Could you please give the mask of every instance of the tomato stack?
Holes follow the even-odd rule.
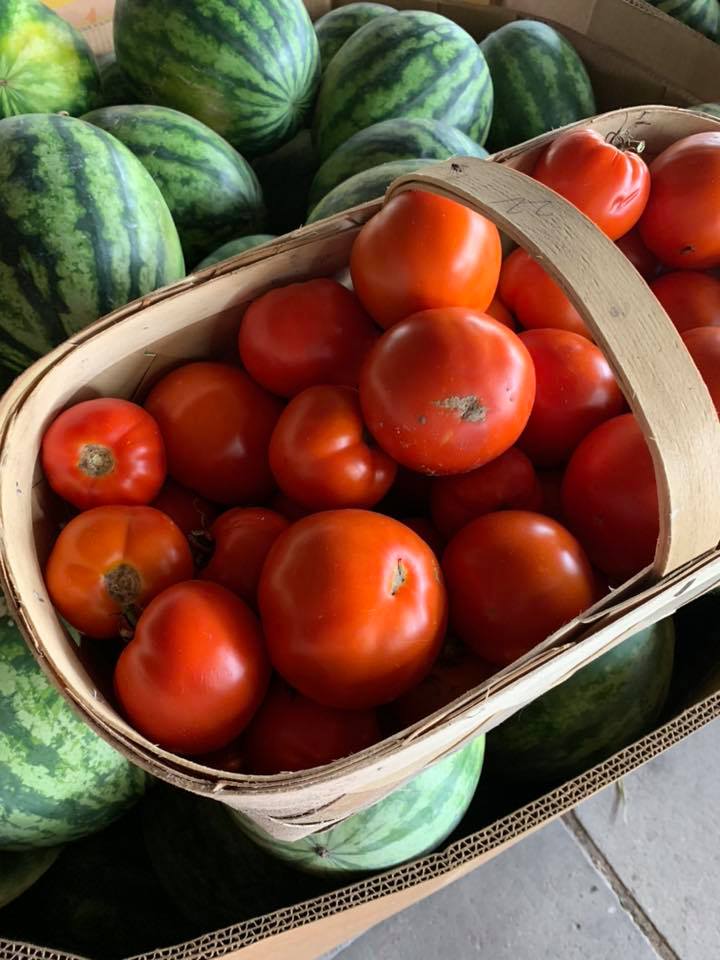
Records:
[[[435,194],[411,190],[396,196],[358,233],[350,258],[351,289],[332,278],[313,279],[264,293],[238,317],[238,357],[180,365],[155,384],[142,407],[123,399],[100,398],[79,403],[60,414],[44,435],[42,463],[50,485],[73,509],[51,552],[45,573],[57,612],[82,635],[83,650],[108,644],[116,703],[131,723],[153,743],[220,768],[260,774],[306,769],[360,750],[436,709],[519,657],[652,559],[658,534],[658,505],[651,455],[610,369],[577,310],[540,264],[519,248],[502,261],[499,230],[483,216]],[[621,248],[648,281],[683,337],[716,402],[720,402],[720,282],[708,271],[720,265],[720,134],[699,134],[678,142],[646,165],[635,145],[605,140],[589,129],[561,134],[540,156],[533,175],[579,208]]]

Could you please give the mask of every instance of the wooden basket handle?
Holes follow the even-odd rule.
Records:
[[[610,363],[648,442],[656,472],[660,517],[660,533],[652,570],[659,578],[718,545],[720,541],[720,423],[706,387],[672,323],[639,274],[622,253],[593,223],[562,197],[531,178],[507,166],[471,157],[448,161],[398,179],[388,190],[387,199],[403,191],[422,189],[460,202],[486,216],[535,258],[561,286],[586,323]]]

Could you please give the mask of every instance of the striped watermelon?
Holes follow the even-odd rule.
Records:
[[[493,87],[485,58],[475,42],[463,29],[443,16],[429,12],[408,11],[377,18],[352,35],[329,64],[322,80],[315,117],[314,135],[321,160],[326,160],[335,149],[360,130],[383,120],[399,117],[415,117],[440,120],[459,129],[480,144],[484,143],[493,111]]]
[[[459,751],[441,760],[387,797],[330,829],[293,842],[274,840],[241,814],[230,811],[240,826],[261,846],[275,856],[308,873],[333,877],[386,869],[431,852],[442,844],[462,820],[475,794],[483,765],[485,738],[481,735]]]
[[[717,0],[647,0],[651,5],[688,26],[712,39],[717,37],[720,24],[720,7]]]
[[[720,103],[705,103],[689,108],[694,112],[713,117],[714,118],[720,120]]]
[[[275,235],[265,234],[257,234],[229,241],[209,255],[194,268],[194,272],[204,269],[214,264],[221,262],[239,255],[247,250],[266,243],[275,239]]]
[[[42,673],[7,611],[3,609],[0,621],[0,756],[2,763],[0,782],[0,850],[23,851],[40,847],[51,847],[96,832],[114,820],[139,799],[145,790],[146,776],[111,748],[78,718]]]
[[[309,204],[311,209],[332,189],[357,173],[391,161],[423,158],[443,160],[455,155],[466,156],[487,157],[487,151],[462,132],[440,121],[416,118],[402,118],[382,121],[356,133],[337,148],[322,165],[315,176],[310,191]]]
[[[103,55],[98,58],[98,65],[100,74],[101,96],[102,105],[107,106],[137,103],[137,96],[127,76],[117,63],[114,51]]]
[[[259,179],[268,210],[268,229],[279,235],[302,226],[308,207],[308,197],[310,185],[319,165],[309,129],[304,128],[289,141],[273,152],[257,158],[253,161],[253,167]]]
[[[480,45],[490,69],[495,97],[495,107],[487,142],[488,150],[494,152],[524,141],[550,130],[592,115],[596,112],[595,99],[587,72],[579,56],[567,40],[547,24],[529,20],[510,22],[487,36]]]
[[[0,6],[0,117],[39,112],[66,112],[76,115],[91,109],[100,99],[100,82],[96,62],[86,42],[77,30],[38,0],[5,0]]]
[[[367,2],[356,2],[330,11],[318,19],[315,23],[315,31],[318,39],[322,70],[324,71],[332,58],[349,37],[367,23],[378,17],[397,12],[393,7],[381,3]]]
[[[126,147],[107,133],[80,120],[54,115],[37,114],[0,120],[0,303],[0,367],[15,374],[78,330],[112,310],[184,275],[183,258],[177,232],[163,197],[147,171]]]
[[[57,858],[60,848],[49,847],[21,852],[0,851],[0,909],[18,897],[33,885],[49,868]]]
[[[288,139],[300,128],[311,110],[320,74],[317,38],[302,0],[165,0],[118,0],[115,7],[114,34],[118,61],[145,102],[176,108],[201,120],[232,143],[245,156],[255,156],[271,150]]]
[[[134,105],[108,107],[87,114],[83,119],[107,131],[127,146],[149,172],[162,193],[175,222],[187,264],[192,264],[234,236],[255,233],[263,224],[265,210],[259,182],[252,168],[230,144],[203,123],[178,111],[159,106]]]
[[[333,189],[312,209],[307,219],[308,224],[321,220],[360,204],[382,197],[391,183],[400,176],[435,164],[437,160],[425,159],[408,159],[388,162],[356,174]]]

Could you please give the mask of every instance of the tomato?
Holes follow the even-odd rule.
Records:
[[[448,588],[451,625],[470,649],[487,661],[502,666],[510,664],[591,605],[596,597],[595,576],[584,551],[572,534],[554,520],[532,512],[506,511],[485,515],[473,521],[457,533],[446,548],[442,564]]]
[[[514,332],[517,328],[514,317],[497,295],[493,299],[485,312],[494,319],[506,326]]]
[[[630,413],[608,420],[587,435],[571,457],[564,478],[562,490],[563,512],[569,527],[579,539],[594,565],[613,580],[624,581],[652,563],[659,533],[658,503],[654,468],[648,447],[639,425]]]
[[[175,583],[193,577],[193,563],[187,540],[170,518],[152,507],[136,506],[105,506],[86,511],[73,518],[60,533],[50,555],[46,569],[46,582],[51,599],[60,614],[77,630],[94,638],[111,638],[127,631],[128,625],[132,626],[139,611],[156,595]]]
[[[540,488],[535,470],[531,462],[523,452],[514,446],[502,455],[474,471],[433,481],[431,500],[432,517],[437,528],[446,536],[451,536],[472,520],[482,515],[504,509],[539,510],[542,502]]]
[[[709,327],[693,329],[683,333],[682,338],[708,389],[716,409],[720,415],[720,327]]]
[[[176,481],[207,498],[222,504],[237,505],[254,501],[259,503],[271,493],[273,482],[268,461],[268,449],[271,435],[281,410],[281,403],[254,383],[243,371],[222,363],[194,362],[172,371],[155,385],[144,405],[158,422],[165,442],[169,472]]]
[[[542,504],[538,512],[564,523],[561,491],[564,474],[563,470],[549,470],[545,471],[538,471],[537,475],[542,494]]]
[[[432,475],[445,475],[472,470],[490,461],[512,446],[526,425],[534,401],[535,377],[530,357],[516,334],[488,316],[461,307],[423,311],[397,324],[383,335],[366,359],[361,376],[360,399],[366,425],[381,447],[394,459],[410,469]]]
[[[315,386],[307,389],[291,400],[279,419],[270,442],[270,464],[277,484],[288,497],[309,509],[318,510],[348,507],[372,507],[380,501],[390,488],[395,478],[397,466],[385,452],[368,443],[357,390],[348,387],[330,386]]]
[[[539,158],[533,171],[533,177],[564,197],[601,228],[614,241],[629,232],[639,220],[647,204],[651,186],[650,171],[638,153],[631,149],[619,148],[596,131],[588,129],[575,129],[560,135],[552,141]]]
[[[414,532],[390,517],[362,510],[343,510],[318,513],[298,521],[277,539],[269,554],[260,579],[259,608],[273,666],[291,686],[322,705],[347,709],[367,709],[390,701],[420,681],[429,670],[441,646],[445,628],[446,597],[438,562],[429,547]]]
[[[702,269],[720,265],[720,133],[698,133],[677,141],[661,153],[651,164],[652,188],[651,196],[639,225],[641,236],[647,247],[667,266],[683,269]]]
[[[408,191],[394,197],[361,229],[352,248],[350,266],[355,292],[376,321],[385,329],[416,312],[439,307],[467,307],[482,311],[489,306],[497,287],[501,258],[501,245],[499,233],[495,225],[481,215],[454,201],[424,191]]]
[[[661,265],[657,259],[648,249],[643,242],[637,226],[616,241],[616,245],[624,254],[644,279],[649,281],[657,276],[661,269]]]
[[[411,518],[402,518],[401,522],[415,532],[432,550],[439,557],[443,550],[446,542],[444,537],[431,521],[424,517],[413,517]]]
[[[49,484],[58,495],[81,510],[104,505],[145,505],[154,499],[164,481],[166,469],[164,446],[158,425],[142,407],[122,399],[98,398],[76,404],[59,415],[45,433],[42,443],[42,465]]]
[[[382,739],[375,710],[344,710],[320,705],[288,687],[283,682],[276,682],[245,734],[243,743],[247,773],[269,775],[282,772],[308,770],[361,751]]]
[[[680,333],[700,327],[720,326],[720,281],[704,273],[693,271],[676,271],[664,275],[651,282],[650,287]]]
[[[214,550],[210,560],[201,573],[201,579],[218,583],[240,596],[245,602],[254,607],[256,603],[257,588],[262,568],[270,548],[279,535],[289,526],[288,520],[280,514],[266,508],[234,508],[224,513],[216,520],[211,529],[211,536],[214,541]]]
[[[538,467],[555,467],[565,462],[585,435],[600,423],[622,413],[625,408],[625,401],[610,366],[600,350],[586,338],[564,330],[530,330],[520,337],[532,357],[536,374],[536,395],[532,413],[518,445]]]
[[[255,300],[246,310],[241,323],[238,340],[240,356],[246,369],[258,383],[279,396],[290,397],[313,385],[326,384],[357,386],[360,368],[364,357],[378,336],[378,331],[353,293],[333,279],[319,278],[272,290]]]
[[[293,522],[308,515],[311,511],[293,501],[283,493],[277,493],[270,502],[271,508],[291,522]]]
[[[202,566],[207,560],[212,550],[210,527],[219,512],[218,508],[208,500],[182,486],[169,478],[151,505],[168,515],[184,534],[188,540],[197,566]]]
[[[503,262],[500,278],[499,293],[503,303],[513,312],[521,326],[528,329],[543,328],[554,328],[567,330],[591,339],[591,334],[579,313],[559,286],[542,267],[523,250],[518,247]]]
[[[222,749],[241,733],[261,704],[270,680],[270,667],[258,622],[247,606],[231,592],[216,584],[191,581],[171,586],[152,601],[140,618],[133,638],[119,658],[114,677],[116,695],[125,714],[142,735],[165,750],[191,755]]]

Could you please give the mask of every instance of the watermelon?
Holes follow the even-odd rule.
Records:
[[[187,264],[192,264],[234,236],[255,233],[263,224],[265,213],[261,189],[252,167],[230,144],[203,123],[178,111],[163,107],[144,105],[106,107],[86,114],[84,120],[107,131],[127,146],[143,164],[160,189],[176,225]]]
[[[115,7],[114,34],[118,62],[138,90],[141,101],[172,107],[194,116],[223,136],[245,156],[256,156],[270,151],[293,136],[310,114],[319,80],[320,68],[317,38],[302,0],[158,0],[118,0]]]
[[[356,174],[333,189],[312,209],[307,218],[307,224],[312,223],[371,200],[382,197],[391,183],[400,176],[435,164],[437,160],[423,159],[407,159],[388,162]]]
[[[712,39],[717,37],[720,24],[720,7],[717,0],[648,0],[649,3],[661,11],[683,23],[694,30],[699,32]]]
[[[304,128],[290,141],[278,149],[253,161],[253,167],[260,181],[268,210],[268,228],[279,235],[298,228],[304,221],[307,210],[310,185],[319,166],[310,131]]]
[[[143,166],[124,145],[102,130],[80,120],[54,115],[34,114],[0,120],[0,302],[0,366],[17,373],[78,330],[116,308],[184,275],[184,264],[177,232],[162,194]]]
[[[658,719],[667,699],[673,668],[675,636],[672,620],[667,619],[634,635],[511,717],[488,734],[488,764],[493,773],[508,781],[548,783],[574,776],[646,733]]]
[[[596,106],[590,79],[580,58],[570,43],[549,25],[531,20],[519,20],[507,24],[487,36],[480,45],[489,66],[495,97],[495,106],[487,142],[488,150],[494,152],[528,140],[550,130],[595,114]]]
[[[98,65],[100,74],[101,96],[102,105],[106,106],[130,104],[137,102],[137,96],[127,76],[117,63],[114,51],[99,56]]]
[[[315,116],[314,134],[320,157],[323,162],[343,143],[360,130],[380,121],[400,117],[436,119],[459,129],[479,144],[483,144],[489,128],[493,107],[493,87],[485,58],[472,37],[450,20],[433,12],[407,11],[374,19],[352,35],[333,58],[323,76]]]
[[[48,847],[21,852],[0,851],[0,908],[5,906],[25,892],[49,869],[59,854],[61,848]]]
[[[38,0],[6,0],[0,7],[0,118],[23,114],[65,111],[73,115],[85,112],[97,104],[100,94],[100,82],[97,65],[90,49],[79,32]]]
[[[401,118],[382,121],[356,133],[337,148],[316,173],[310,190],[309,205],[310,210],[332,189],[356,174],[389,161],[421,158],[443,160],[453,156],[487,157],[487,151],[457,129],[439,121],[415,118]]]
[[[322,71],[326,68],[332,58],[349,37],[364,25],[377,17],[391,14],[396,12],[393,7],[381,3],[367,2],[357,2],[331,10],[318,19],[315,23],[315,31],[318,39]]]
[[[689,108],[694,112],[709,116],[720,120],[720,103],[714,103],[705,103]]]
[[[275,239],[275,235],[265,234],[257,234],[229,241],[209,255],[195,267],[195,272],[238,255],[247,250],[266,243]]]
[[[4,608],[0,621],[0,753],[3,763],[0,785],[0,850],[23,851],[39,847],[52,847],[97,831],[116,819],[140,798],[146,787],[146,775],[110,747],[79,719],[42,673],[15,625]]]
[[[483,765],[485,738],[481,735],[457,752],[441,760],[384,799],[330,829],[293,842],[274,840],[236,810],[231,813],[243,830],[270,853],[300,870],[321,876],[336,877],[386,869],[424,855],[438,848],[462,820],[475,794]]]

